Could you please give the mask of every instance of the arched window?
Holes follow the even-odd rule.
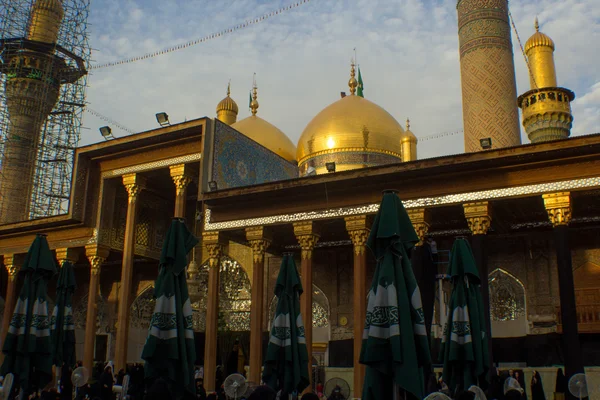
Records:
[[[330,314],[329,302],[323,291],[313,284],[313,301],[312,308],[313,328],[321,328],[329,326],[329,312]],[[275,315],[277,304],[277,297],[273,296],[269,309],[269,325],[273,320]]]
[[[250,331],[251,286],[247,273],[237,261],[227,256],[221,256],[220,260],[219,293],[219,330],[226,330],[236,332]],[[136,298],[131,307],[130,327],[147,329],[154,310],[155,300],[153,296],[154,287],[149,287]],[[208,278],[209,266],[207,262],[200,267],[199,277],[200,285],[200,300],[192,303],[193,315],[193,325],[195,331],[206,331],[206,311],[208,291]]]
[[[85,329],[87,321],[86,322],[87,317],[88,301],[89,298],[87,293],[78,302],[74,302],[73,317],[74,319],[75,329]],[[99,295],[96,300],[97,316],[96,322],[96,326],[102,329],[106,328],[105,324],[106,308],[105,300]]]
[[[525,289],[523,284],[513,275],[499,268],[489,273],[490,310],[490,314],[492,321],[514,321],[525,315],[526,302],[525,301]]]

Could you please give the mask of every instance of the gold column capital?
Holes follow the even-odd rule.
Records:
[[[55,250],[56,258],[58,262],[58,268],[62,267],[62,264],[67,261],[72,263],[72,264],[76,263],[79,259],[79,253],[78,249],[72,248],[60,248]]]
[[[559,192],[544,194],[542,196],[547,213],[550,221],[554,227],[563,225],[567,225],[571,222],[572,216],[572,210],[570,192]]]
[[[368,227],[367,219],[367,215],[358,215],[358,216],[345,217],[346,228],[351,239],[354,247],[354,251],[356,255],[360,255],[365,253],[366,248],[366,244],[370,231]]]
[[[464,213],[470,230],[473,235],[486,235],[491,225],[492,218],[491,211],[491,204],[487,201],[468,203],[463,204]]]
[[[85,253],[88,260],[90,264],[90,271],[92,275],[97,275],[100,273],[102,264],[106,261],[110,253],[110,251],[108,247],[96,245],[89,245],[85,247]]]
[[[128,199],[130,203],[136,201],[138,197],[140,192],[146,187],[146,180],[142,175],[135,173],[127,174],[122,176],[123,183],[128,193]]]
[[[218,231],[210,231],[208,232],[203,232],[202,236],[203,240],[202,241],[209,254],[209,267],[213,268],[218,266],[220,257],[221,257],[224,245],[224,240],[221,233]]]
[[[182,195],[187,187],[193,180],[193,179],[189,170],[190,167],[186,164],[180,164],[178,165],[173,165],[169,167],[171,177],[176,187],[177,195]]]
[[[415,246],[421,246],[427,235],[429,231],[430,223],[430,213],[427,208],[421,207],[423,208],[416,208],[406,209],[407,213],[416,232],[419,238],[419,242]]]
[[[313,221],[305,221],[301,222],[293,223],[294,233],[299,243],[302,250],[302,259],[306,260],[312,258],[312,252],[315,246],[318,241],[320,236],[315,232]]]
[[[267,236],[265,230],[263,226],[259,226],[257,227],[252,227],[246,228],[246,237],[253,252],[254,263],[259,263],[263,262],[265,253],[267,249],[271,243],[271,239]]]
[[[20,269],[16,264],[16,260],[17,256],[14,254],[7,254],[3,256],[3,263],[8,273],[9,279],[10,280],[14,280],[18,274],[18,273]]]

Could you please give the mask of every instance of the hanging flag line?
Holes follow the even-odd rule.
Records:
[[[464,132],[462,129],[460,130],[450,132],[446,132],[435,134],[430,135],[419,138],[418,137],[418,142],[422,142],[425,141],[438,139],[444,137],[453,136],[458,134],[462,134]]]
[[[125,59],[119,61],[111,62],[90,66],[90,70],[102,69],[104,68],[127,64],[152,58],[177,51],[215,39],[226,35],[247,27],[257,24],[270,18],[281,14],[286,11],[296,8],[309,2],[311,0],[301,0],[292,4],[271,12],[259,17],[248,20],[231,28],[226,29],[186,43],[171,47],[155,52],[146,54],[142,56],[133,57]]]
[[[92,115],[110,124],[111,127],[115,127],[121,130],[131,134],[135,134],[136,132],[115,121],[110,118],[105,116],[94,110],[88,107],[86,107],[86,111]]]

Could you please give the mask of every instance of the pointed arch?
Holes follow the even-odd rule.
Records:
[[[322,290],[313,283],[313,302],[312,306],[313,324],[313,328],[325,328],[330,326],[330,307],[329,300]],[[272,297],[269,307],[269,321],[268,319],[269,327],[275,315],[277,304],[277,296]]]
[[[87,292],[81,299],[74,304],[73,314],[75,329],[85,330],[87,323],[87,312],[89,299],[89,295]],[[100,329],[104,329],[107,324],[106,320],[107,314],[107,308],[105,299],[102,296],[98,295],[96,299],[97,316],[96,321],[96,326]]]
[[[525,287],[519,279],[509,272],[501,268],[497,268],[490,273],[488,277],[490,297],[490,316],[493,321],[501,322],[506,321],[514,321],[526,315],[526,292]]]

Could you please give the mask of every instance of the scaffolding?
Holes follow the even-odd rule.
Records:
[[[2,88],[0,92],[0,224],[63,214],[68,212],[70,191],[74,165],[74,154],[79,142],[84,109],[88,67],[91,52],[88,41],[87,24],[90,0],[0,0],[0,76]],[[62,21],[55,19],[58,11],[63,14]]]

